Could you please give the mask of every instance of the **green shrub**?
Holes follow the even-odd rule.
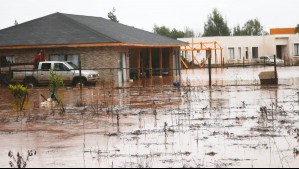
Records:
[[[15,100],[15,104],[17,109],[17,111],[22,111],[24,107],[26,99],[28,98],[28,95],[29,93],[27,88],[21,85],[9,85],[9,88]]]
[[[63,86],[64,88],[64,81],[57,75],[55,71],[51,70],[50,71],[49,84],[49,88],[51,95],[51,96],[52,101],[58,101],[57,97],[56,97],[58,89],[62,88]]]

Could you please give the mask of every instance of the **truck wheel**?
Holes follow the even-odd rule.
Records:
[[[79,79],[81,78],[76,78],[73,82],[73,86],[79,86],[81,83],[83,86],[87,85],[87,80],[85,78]]]
[[[37,85],[37,81],[33,78],[28,78],[24,80],[24,83],[25,87],[29,88],[33,88],[34,87]]]

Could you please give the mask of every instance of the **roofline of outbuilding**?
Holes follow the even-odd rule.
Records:
[[[69,48],[88,47],[151,47],[155,48],[170,47],[179,47],[189,45],[187,44],[146,44],[138,44],[120,43],[94,43],[92,44],[57,44],[39,45],[28,45],[10,46],[0,46],[0,51],[1,49],[3,50],[20,49],[24,49],[45,48]]]

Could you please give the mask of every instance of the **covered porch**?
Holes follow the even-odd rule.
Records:
[[[180,76],[180,54],[179,56],[180,51],[180,47],[144,47],[142,48],[129,48],[130,79],[136,80],[139,79],[148,78],[150,79],[156,76],[157,77],[170,76]]]

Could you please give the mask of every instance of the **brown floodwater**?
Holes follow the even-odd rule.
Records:
[[[173,88],[172,83],[180,79],[157,78],[125,84],[123,88],[112,88],[108,85],[84,88],[81,96],[78,88],[61,90],[57,96],[62,99],[66,110],[39,108],[39,104],[44,101],[41,95],[49,98],[49,92],[44,86],[30,90],[29,102],[26,106],[26,109],[19,118],[14,110],[13,99],[6,88],[1,88],[0,99],[0,167],[10,167],[9,162],[13,160],[7,156],[10,150],[16,155],[19,151],[26,159],[28,150],[36,150],[37,154],[29,158],[26,167],[73,167],[87,167],[91,168],[106,167],[165,167],[295,167],[299,166],[299,157],[295,150],[299,150],[299,67],[278,67],[279,85],[262,87],[258,78],[258,72],[272,70],[271,67],[213,69],[213,84],[211,88],[207,87],[208,81],[208,69],[182,71],[182,88]]]

